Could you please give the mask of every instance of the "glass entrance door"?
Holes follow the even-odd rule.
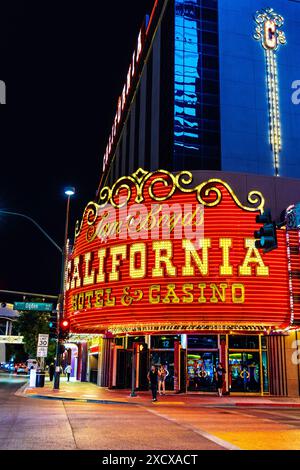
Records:
[[[261,391],[260,370],[260,357],[259,352],[236,352],[229,352],[229,384],[231,392],[254,393],[258,393]]]
[[[218,360],[218,352],[214,351],[205,352],[193,351],[189,350],[187,357],[187,365],[188,387],[188,391],[194,391],[211,392],[216,390],[216,387],[214,379],[214,375],[216,367]]]

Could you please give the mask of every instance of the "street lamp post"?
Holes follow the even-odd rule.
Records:
[[[24,218],[34,224],[58,250],[62,253],[62,249],[61,248],[39,224],[32,218],[26,215],[21,213],[4,210],[0,209],[0,215],[2,214],[6,215],[10,215],[19,217]]]
[[[65,268],[67,257],[66,249],[67,245],[68,235],[69,217],[70,205],[70,199],[75,193],[75,188],[71,187],[67,187],[64,192],[67,197],[66,217],[65,226],[65,230],[64,243],[62,251],[61,276],[60,294],[59,296],[57,308],[57,338],[56,353],[55,368],[54,385],[53,389],[59,389],[60,379],[60,367],[61,363],[60,340],[59,336],[60,330],[60,322],[63,317],[64,300],[65,282]]]

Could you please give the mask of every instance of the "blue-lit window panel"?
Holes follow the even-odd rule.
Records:
[[[191,117],[190,116],[196,117],[196,111],[195,107],[184,107],[184,115]]]
[[[183,103],[186,104],[194,106],[199,102],[199,95],[198,97],[196,93],[183,93],[182,98]]]
[[[175,93],[175,107],[176,105],[180,106],[184,106],[184,101],[183,92],[178,91],[176,92]],[[176,109],[175,112],[176,114]]]
[[[197,44],[191,42],[187,42],[187,41],[183,43],[183,49],[185,52],[189,52],[197,54],[198,52]]]
[[[183,52],[184,58],[184,62],[185,66],[193,67],[197,67],[199,62],[199,54],[196,50],[190,51],[189,51],[186,49],[185,48]]]
[[[182,81],[182,82],[184,85],[185,86],[193,86],[194,91],[195,89],[196,84],[195,82],[195,78],[191,76],[192,77],[188,76],[183,76],[185,77],[181,77]]]
[[[174,67],[175,71],[175,74],[178,75],[179,75],[183,76],[184,74],[184,69],[182,65],[177,65],[176,62]]]
[[[176,40],[175,45],[175,51],[182,51],[183,53],[184,49],[184,41],[178,40]]]
[[[192,50],[196,55],[199,51],[199,46],[197,42],[189,41],[185,40],[181,41],[182,40],[177,40],[176,43],[176,48],[180,48],[185,51],[188,50]]]
[[[200,30],[199,26],[196,21],[192,21],[185,18],[183,21],[182,25],[185,29],[189,29],[196,30],[196,32],[199,28]]]
[[[199,139],[198,138],[198,133],[184,132],[184,135],[189,138]]]
[[[185,31],[183,27],[179,27],[179,25],[176,29],[175,37],[175,41],[176,41],[175,45],[177,45],[177,42],[180,41],[184,41],[185,39],[185,33],[184,33]]]
[[[183,73],[179,73],[181,74],[176,74],[175,77],[175,87],[178,84],[183,84],[184,86],[185,82],[185,76],[184,78]]]
[[[178,115],[183,115],[184,113],[184,108],[183,106],[179,106],[175,104],[174,109],[175,107],[175,118]]]
[[[183,66],[185,62],[185,56],[184,51],[181,51],[175,50],[175,64],[178,66]]]
[[[198,45],[192,42],[189,42],[186,41],[182,42],[182,51],[183,51],[185,56],[193,55],[199,56],[200,51],[199,50]],[[179,43],[180,43],[180,41],[176,41]]]
[[[177,115],[175,118],[174,123],[175,121],[175,125],[179,125],[183,127],[184,125],[184,118]]]
[[[180,28],[178,27],[176,31],[176,38],[175,36],[176,41],[181,41],[185,43],[198,45],[199,39],[197,30],[184,28]]]
[[[182,125],[177,123],[177,121],[175,121],[174,127],[176,134],[179,138],[180,135],[182,137],[184,134],[184,130]]]
[[[198,70],[196,67],[184,66],[183,73],[185,76],[186,77],[193,77],[195,79],[201,78]],[[196,86],[196,83],[195,84]]]
[[[185,141],[184,144],[184,146],[187,150],[192,149],[198,151],[200,150],[200,145],[197,145],[196,141],[195,143],[193,143]]]
[[[185,94],[184,85],[182,84],[176,84],[175,87],[175,100],[178,99],[184,100],[183,99],[183,98]]]
[[[174,154],[180,158],[186,154],[200,156],[201,144],[200,134],[202,125],[201,120],[201,107],[202,97],[200,93],[201,84],[202,64],[202,31],[203,26],[200,21],[201,17],[201,0],[175,0],[175,85],[174,89],[175,99],[175,107],[174,118],[175,122],[174,137]],[[210,25],[206,25],[206,29],[214,31],[214,27]]]
[[[175,19],[175,30],[178,27],[184,27],[184,20],[182,16],[177,16],[176,14]]]

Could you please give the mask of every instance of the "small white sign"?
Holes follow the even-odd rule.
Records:
[[[39,358],[43,358],[47,357],[48,352],[48,348],[46,347],[38,347],[37,350],[37,357]]]
[[[38,348],[40,347],[44,347],[48,348],[49,340],[49,335],[47,334],[39,334],[38,339]]]
[[[38,338],[37,357],[40,358],[46,358],[48,353],[49,335],[47,334],[39,334]]]

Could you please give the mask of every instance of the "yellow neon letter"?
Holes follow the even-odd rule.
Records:
[[[252,270],[248,263],[255,263],[259,266],[256,266],[256,276],[269,276],[269,267],[265,266],[261,256],[258,250],[255,246],[255,239],[245,239],[245,248],[249,248],[246,255],[242,266],[239,266],[239,276],[252,276]]]
[[[120,266],[120,262],[121,260],[117,257],[120,256],[122,257],[122,259],[126,259],[127,247],[126,245],[121,245],[110,248],[110,254],[112,257],[112,268],[111,272],[109,276],[109,281],[119,281],[119,277],[120,273],[118,269],[116,269]]]
[[[233,303],[244,303],[245,301],[245,288],[243,284],[235,283],[233,284],[232,285],[232,299]],[[236,291],[240,291],[240,292],[238,296]]]
[[[222,250],[223,264],[221,265],[219,269],[220,275],[230,275],[230,277],[233,273],[233,269],[229,262],[229,250],[232,246],[232,240],[229,238],[220,238],[219,243],[219,247],[223,249]]]
[[[202,248],[203,260],[201,260],[193,243],[187,239],[182,240],[182,246],[185,250],[185,265],[182,269],[182,276],[194,276],[195,274],[194,267],[191,262],[192,257],[202,275],[208,275],[208,249],[211,245],[211,239],[199,239],[199,248]]]
[[[98,283],[102,283],[105,282],[104,262],[104,261],[106,254],[106,249],[104,248],[99,250],[98,249],[98,254],[99,264],[98,273],[96,282]]]
[[[84,286],[92,284],[95,282],[95,271],[94,269],[90,270],[90,264],[92,256],[91,257],[91,252],[87,252],[84,257],[85,265],[85,275],[83,280],[83,284]],[[89,273],[90,271],[90,275]]]
[[[219,301],[216,295],[217,292],[221,302],[225,302],[226,298],[226,288],[229,286],[225,283],[221,283],[220,286],[220,290],[216,284],[213,283],[209,285],[212,290],[212,297],[210,298],[210,302],[214,303],[218,303]]]
[[[71,286],[72,290],[74,288],[81,287],[81,279],[79,270],[80,260],[80,256],[76,256],[78,257],[74,258],[74,267],[73,274],[71,282]]]
[[[152,270],[152,277],[164,277],[164,271],[161,265],[164,262],[166,270],[166,275],[171,276],[176,276],[176,269],[173,265],[171,260],[173,255],[172,242],[163,240],[165,241],[157,241],[153,242],[153,249],[155,252],[155,266]],[[161,255],[162,251],[164,251],[167,253],[165,255]]]
[[[130,277],[133,279],[140,279],[145,277],[146,273],[146,247],[145,243],[134,243],[130,248],[130,265],[129,269]],[[140,254],[141,261],[140,263],[140,267],[136,269],[136,254]]]

